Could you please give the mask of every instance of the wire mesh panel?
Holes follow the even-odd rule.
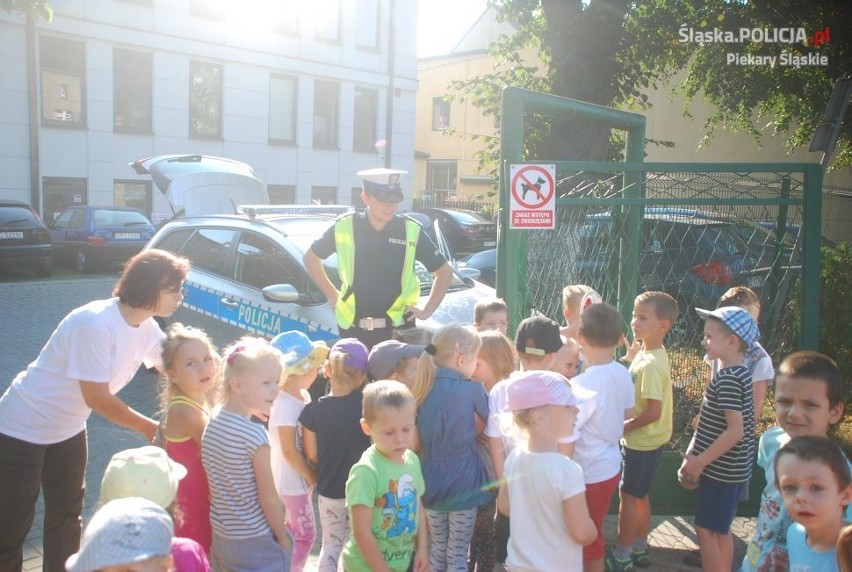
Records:
[[[762,342],[776,363],[797,345],[792,299],[803,271],[804,186],[802,173],[785,171],[767,172],[700,171],[667,171],[646,163],[644,172],[630,184],[641,185],[641,193],[632,193],[624,184],[626,172],[614,163],[608,173],[560,169],[557,174],[556,229],[516,232],[507,238],[523,241],[522,255],[508,261],[507,271],[524,277],[524,306],[562,322],[562,289],[569,284],[586,284],[599,292],[604,300],[623,309],[625,333],[630,331],[629,310],[637,293],[656,289],[671,294],[678,302],[680,316],[666,339],[673,375],[675,398],[675,433],[669,446],[674,450],[684,450],[691,435],[691,420],[697,414],[709,372],[700,344],[704,325],[693,308],[716,308],[721,295],[733,286],[748,286],[760,297]],[[622,254],[631,242],[639,251],[637,263],[627,264]],[[635,225],[627,223],[629,209],[641,211]],[[629,292],[625,284],[637,285]],[[636,280],[624,280],[631,273]],[[763,423],[773,422],[769,414]]]

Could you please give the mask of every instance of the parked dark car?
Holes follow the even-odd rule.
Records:
[[[659,290],[670,293],[677,298],[681,313],[677,335],[688,335],[691,343],[696,341],[699,332],[693,307],[715,308],[719,297],[732,286],[747,285],[760,296],[769,271],[767,262],[762,259],[762,245],[746,244],[731,221],[665,213],[661,210],[646,209],[642,224],[642,241],[638,272],[639,291]],[[615,286],[608,281],[607,268],[610,253],[614,250],[611,213],[599,213],[587,216],[582,227],[576,266],[581,282],[591,285],[603,293]]]
[[[51,274],[53,261],[53,248],[50,235],[47,228],[38,215],[29,205],[23,202],[3,198],[0,202],[0,267],[9,268],[16,268],[25,267],[30,268],[40,277],[46,277]]]
[[[496,262],[497,252],[496,248],[489,248],[489,249],[468,255],[458,260],[458,266],[460,270],[467,268],[472,268],[479,271],[478,281],[492,287],[496,286]]]
[[[68,207],[60,213],[49,227],[57,258],[72,262],[80,272],[87,273],[92,271],[97,265],[124,261],[142,250],[155,231],[153,224],[143,212],[134,208],[127,207],[82,205]]]
[[[460,209],[440,208],[425,208],[420,211],[439,223],[443,233],[446,237],[453,255],[477,252],[490,248],[496,247],[497,233],[497,225],[474,211]]]

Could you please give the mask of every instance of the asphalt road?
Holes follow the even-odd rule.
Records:
[[[35,281],[23,273],[5,272],[0,275],[0,313],[2,320],[0,333],[0,393],[4,392],[16,375],[35,359],[55,327],[69,311],[90,301],[108,297],[116,281],[116,276],[103,275],[91,276],[77,276],[69,272],[61,273],[49,280]],[[89,516],[97,505],[101,477],[108,461],[116,451],[144,445],[144,439],[134,432],[121,429],[94,413],[88,421],[89,461],[87,473],[84,518]],[[153,415],[156,409],[156,376],[140,370],[133,380],[119,395],[130,406],[148,415]],[[25,570],[41,570],[41,552],[43,507],[40,498],[35,520],[25,548]]]

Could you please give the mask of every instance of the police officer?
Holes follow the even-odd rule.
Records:
[[[304,255],[305,268],[326,296],[335,313],[341,337],[356,337],[369,347],[392,338],[395,328],[418,319],[428,319],[443,299],[452,278],[452,270],[431,239],[415,220],[397,214],[398,204],[404,199],[399,180],[406,171],[379,168],[357,172],[363,183],[361,198],[366,206],[365,212],[345,213],[311,247]],[[418,307],[421,286],[413,264],[416,258],[435,276],[428,299],[422,308]],[[321,261],[336,251],[341,287],[339,291],[329,280]]]

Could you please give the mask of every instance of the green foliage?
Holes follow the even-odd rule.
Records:
[[[24,16],[43,17],[47,22],[52,22],[53,16],[53,11],[47,0],[0,0],[0,9],[8,13],[16,13]]]
[[[848,243],[842,243],[834,248],[823,248],[821,260],[821,277],[819,343],[820,351],[830,356],[837,362],[845,380],[849,383],[852,379],[852,308],[852,298],[849,294],[849,288],[852,283],[852,250]]]
[[[719,128],[748,133],[756,140],[764,133],[785,138],[788,151],[808,144],[822,117],[835,80],[852,68],[852,2],[780,0],[647,0],[632,3],[625,0],[487,0],[498,12],[498,19],[514,23],[519,31],[511,37],[503,37],[489,48],[495,62],[493,72],[465,81],[455,81],[449,86],[455,99],[468,99],[488,116],[499,117],[500,95],[504,86],[511,85],[604,105],[640,111],[648,108],[648,91],[665,85],[677,73],[685,74],[677,89],[690,101],[704,96],[716,109],[705,124],[705,144]],[[552,125],[547,118],[537,118],[525,133],[525,149],[530,157],[598,159],[619,157],[622,147],[617,135],[601,148],[600,133],[591,133],[574,124]],[[679,41],[682,26],[699,30],[803,28],[809,33],[830,27],[830,41],[820,46],[782,43],[700,43]],[[816,51],[828,58],[828,66],[737,66],[726,62],[727,52],[779,57],[783,49],[796,56]],[[832,167],[852,165],[852,121],[844,121]],[[491,137],[479,157],[479,171],[498,176],[499,139]],[[539,65],[524,60],[520,54],[529,49],[539,52]]]

